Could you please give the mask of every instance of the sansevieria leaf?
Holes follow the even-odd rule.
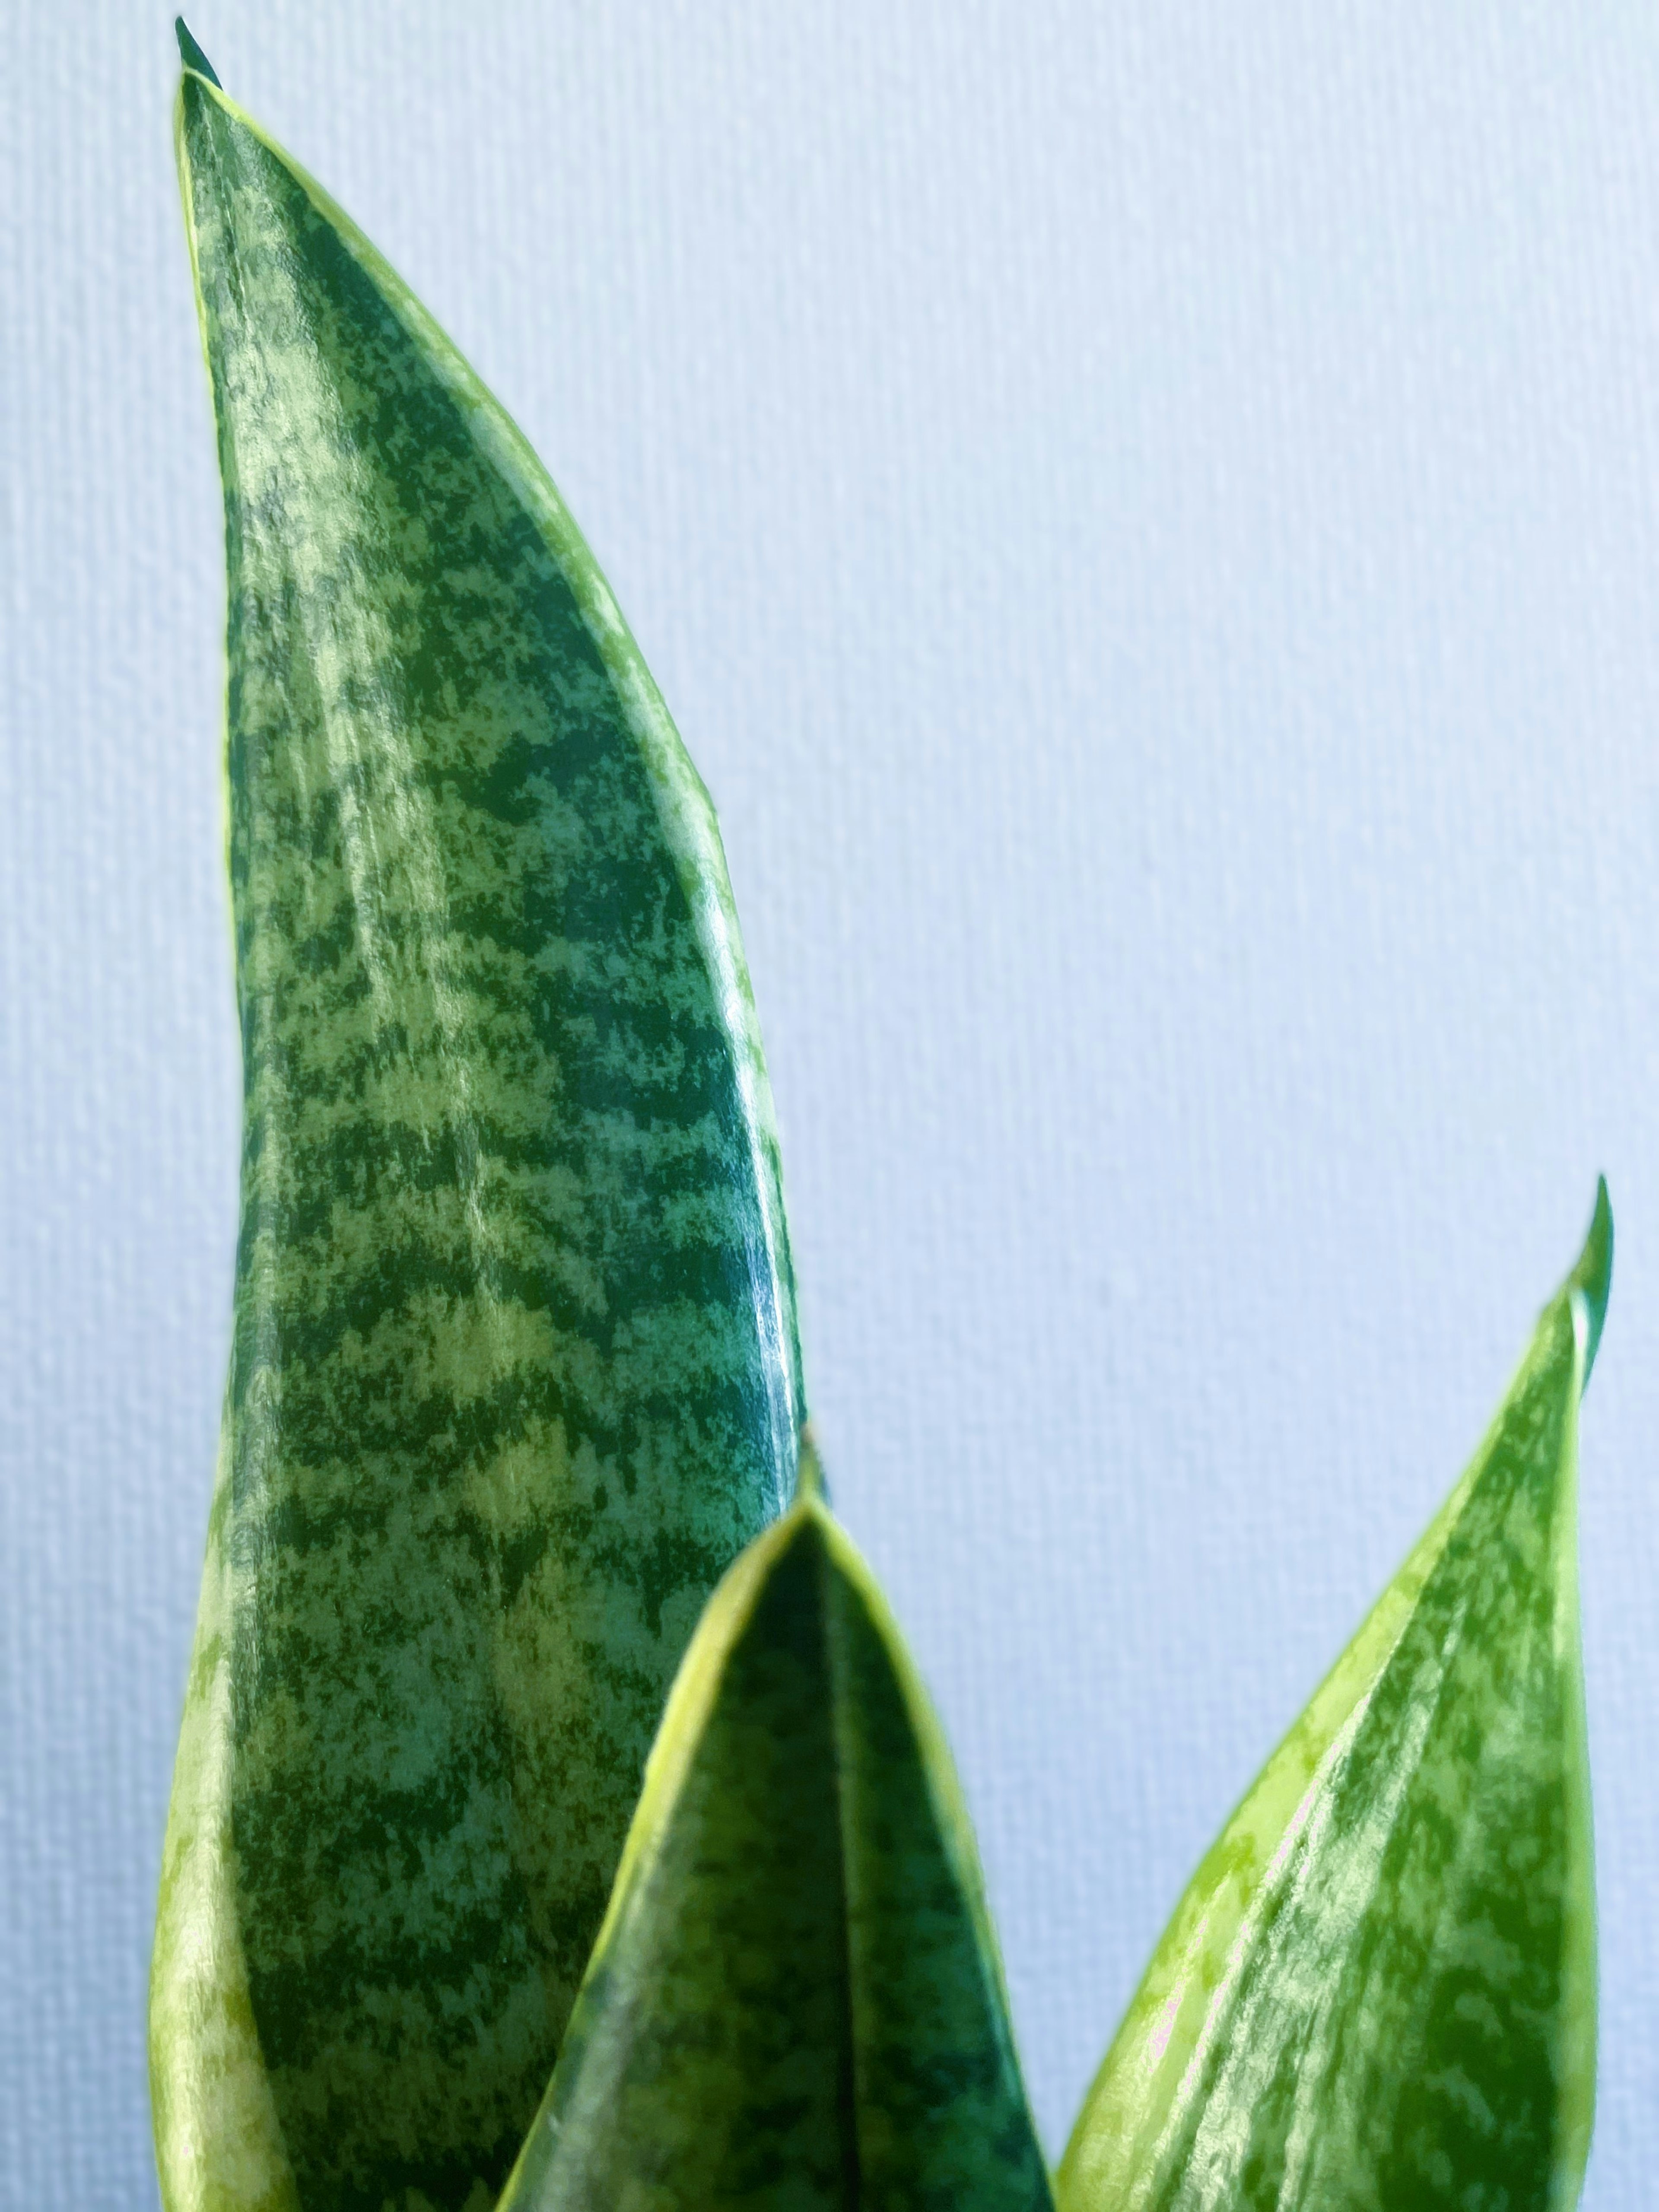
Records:
[[[502,2212],[1048,2212],[1050,2189],[1022,2088],[972,1836],[939,1729],[869,1571],[823,1504],[809,1453],[797,1502],[737,1563],[713,1599],[676,1682],[609,1911],[545,2104],[502,2200]]]
[[[228,584],[228,823],[246,1109],[234,1344],[203,1590],[165,1856],[150,2004],[159,2164],[169,2212],[457,2212],[492,2204],[540,2100],[613,1878],[664,1698],[709,1591],[791,1495],[802,1405],[771,1105],[714,816],[612,599],[554,489],[509,420],[349,219],[218,88],[187,38],[177,143],[224,482]]]
[[[1575,1569],[1577,1405],[1601,1334],[1613,1237],[1604,1185],[1582,1259],[1541,1319],[1505,1401],[1471,1467],[1200,1868],[1164,1936],[1080,2116],[1058,2178],[1062,2212],[1570,2212],[1582,2184],[1594,2106],[1595,1970],[1592,1854]]]

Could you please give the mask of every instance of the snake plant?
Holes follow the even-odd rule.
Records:
[[[354,226],[224,95],[190,46],[176,118],[185,211],[216,419],[228,544],[229,857],[246,1100],[233,1350],[203,1592],[167,1839],[151,1998],[152,2078],[165,2188],[173,2206],[459,2204],[499,2188],[544,2087],[609,1890],[662,1700],[708,1594],[792,1490],[802,1398],[771,1101],[714,812],[602,578],[551,484],[507,417]]]
[[[1472,1468],[1203,1863],[1158,1951],[1051,2184],[1031,2124],[971,1834],[944,1741],[878,1590],[826,1503],[805,1419],[772,1105],[714,815],[611,596],[554,488],[504,412],[349,220],[222,89],[183,24],[177,149],[226,499],[229,861],[246,1097],[233,1354],[165,1855],[149,2004],[153,2107],[166,2212],[1567,2212],[1582,2178],[1594,2093],[1594,1917],[1574,1563],[1577,1405],[1599,1340],[1612,1261],[1607,1199]]]
[[[1200,2207],[1507,2208],[1571,2212],[1584,2172],[1594,2102],[1595,1966],[1593,1870],[1576,1571],[1577,1412],[1601,1337],[1612,1270],[1612,1219],[1603,1184],[1582,1258],[1545,1311],[1503,1406],[1468,1471],[1207,1855],[1176,1912],[1080,2115],[1059,2176],[1061,2212],[1197,2212]]]

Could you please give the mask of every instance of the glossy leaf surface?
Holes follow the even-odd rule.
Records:
[[[892,1621],[865,1566],[814,1491],[810,1465],[800,1499],[737,1564],[713,1601],[677,1682],[607,1918],[544,2107],[503,2199],[503,2212],[1046,2212],[1051,2197],[1018,2075],[975,1850],[948,1755]]]
[[[1612,1224],[1603,1187],[1582,1261],[1542,1317],[1499,1414],[1468,1472],[1202,1864],[1177,1911],[1085,2104],[1059,2175],[1061,2212],[1564,2212],[1577,2201],[1594,2100],[1595,1974],[1593,1875],[1575,1565],[1577,1404],[1600,1335],[1612,1267]]]
[[[169,1823],[152,1984],[151,2069],[164,2195],[172,2211],[407,2212],[491,2204],[538,2106],[610,1888],[665,1694],[709,1591],[792,1493],[801,1394],[769,1093],[713,811],[607,589],[552,486],[502,410],[346,216],[225,96],[189,44],[177,119],[184,200],[218,430],[228,568],[228,846],[246,1102],[233,1352],[198,1626]]]

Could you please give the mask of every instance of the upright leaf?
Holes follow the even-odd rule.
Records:
[[[1598,1344],[1610,1279],[1613,1226],[1603,1184],[1583,1257],[1547,1309],[1492,1430],[1451,1497],[1201,1864],[1159,1947],[1079,2118],[1058,2178],[1061,2212],[1560,2212],[1577,2202],[1594,2100],[1595,1920],[1575,1566],[1577,1404]]]
[[[802,1494],[787,1517],[752,1544],[712,1600],[671,1698],[604,1929],[544,2109],[502,2199],[505,2212],[1046,2212],[1052,2200],[1018,2075],[974,1846],[946,1749],[890,1615],[864,1565],[822,1502],[810,1461],[804,1461]]]
[[[663,1698],[708,1591],[790,1495],[801,1392],[769,1094],[714,812],[603,580],[554,489],[514,427],[354,225],[220,89],[186,34],[177,145],[224,481],[228,586],[228,841],[246,1100],[234,1345],[200,1612],[165,1856],[152,1986],[150,2049],[160,2163],[167,2206],[363,2212],[490,2203],[537,2108],[609,1890]]]

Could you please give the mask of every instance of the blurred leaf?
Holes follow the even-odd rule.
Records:
[[[975,1853],[947,1749],[868,1569],[823,1505],[805,1458],[801,1495],[787,1517],[752,1544],[715,1595],[685,1661],[659,1737],[612,1901],[544,2106],[502,2201],[502,2212],[1045,2212],[1052,2199],[1020,2081]]]
[[[228,842],[246,1093],[240,1237],[224,1437],[165,1858],[152,1985],[151,2051],[159,2156],[167,2205],[366,2212],[490,2203],[535,2112],[607,1897],[664,1697],[709,1590],[791,1494],[801,1390],[769,1092],[713,810],[590,554],[523,438],[356,228],[217,87],[187,33],[177,131],[185,207],[217,424],[228,560]]]
[[[1577,2201],[1595,2100],[1595,1911],[1575,1561],[1577,1404],[1599,1340],[1612,1268],[1612,1222],[1603,1185],[1583,1258],[1542,1318],[1503,1407],[1468,1471],[1205,1860],[1177,1909],[1081,2113],[1058,2178],[1060,2212],[1565,2212]]]

